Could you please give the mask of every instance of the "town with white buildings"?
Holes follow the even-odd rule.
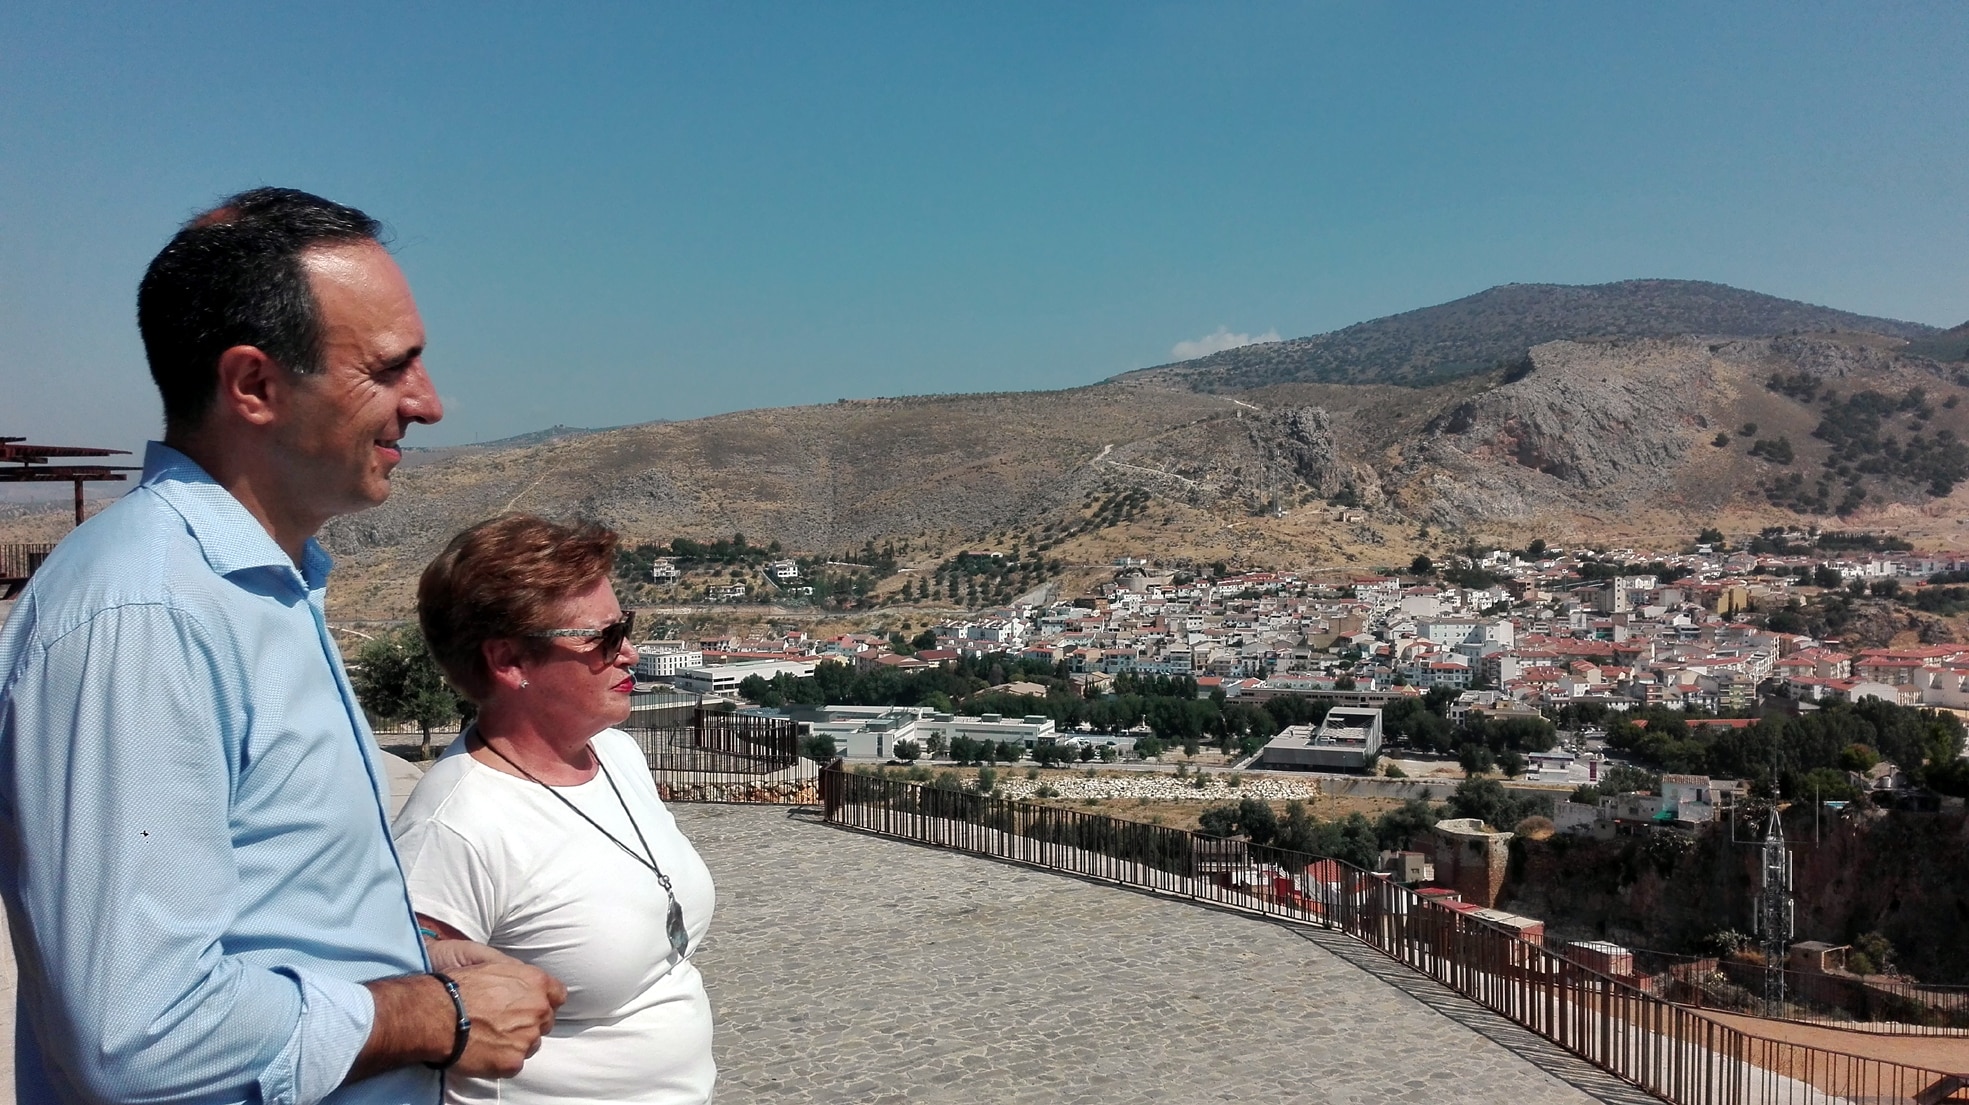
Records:
[[[1069,600],[1000,608],[933,626],[934,646],[898,650],[887,636],[865,633],[818,639],[800,633],[760,640],[646,643],[639,673],[697,694],[729,694],[746,676],[809,675],[824,660],[908,670],[972,655],[1000,653],[1045,662],[1094,695],[1117,674],[1179,676],[1195,679],[1200,693],[1259,701],[1276,695],[1315,695],[1337,704],[1370,707],[1437,687],[1462,691],[1449,709],[1452,723],[1471,712],[1521,712],[1591,702],[1615,711],[1650,705],[1743,715],[1772,694],[1802,703],[1869,697],[1969,714],[1969,644],[1868,647],[1771,628],[1769,614],[1828,588],[1864,588],[1891,579],[1917,589],[1930,577],[1969,570],[1969,553],[1886,552],[1844,556],[1707,551],[1658,558],[1629,549],[1577,556],[1545,548],[1536,558],[1498,550],[1470,564],[1494,583],[1468,588],[1413,574],[1314,579],[1272,570],[1219,576],[1183,574],[1134,558],[1094,592]],[[1648,574],[1609,574],[1606,565],[1644,563],[1665,568],[1672,581]]]

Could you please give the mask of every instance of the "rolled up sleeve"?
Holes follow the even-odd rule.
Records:
[[[293,1099],[300,1105],[314,1105],[341,1085],[368,1038],[374,1022],[374,1000],[367,987],[314,972],[293,971],[301,986],[302,1006],[294,1034],[261,1080],[262,1099],[273,1103],[285,1083],[291,1083]]]
[[[197,623],[163,605],[129,605],[105,610],[22,660],[0,704],[0,745],[11,750],[7,796],[19,840],[14,852],[23,938],[22,1003],[53,1075],[88,1098],[129,1102],[259,1101],[313,1105],[339,1085],[369,1033],[374,1007],[362,985],[298,969],[247,965],[227,952],[226,935],[240,905],[229,797],[237,762],[221,734],[221,719],[249,708],[222,673],[233,669]]]

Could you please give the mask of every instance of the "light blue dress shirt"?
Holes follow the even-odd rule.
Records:
[[[185,455],[153,442],[139,487],[61,542],[32,580],[0,634],[0,883],[20,970],[16,1089],[20,1102],[435,1103],[438,1076],[424,1067],[404,1068],[337,1090],[373,1025],[374,1005],[362,982],[427,969],[385,817],[383,770],[323,617],[329,557],[310,540],[300,570],[237,500]]]

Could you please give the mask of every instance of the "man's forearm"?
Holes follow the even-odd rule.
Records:
[[[418,974],[386,978],[365,984],[374,1001],[375,1015],[369,1038],[357,1056],[345,1081],[352,1083],[392,1069],[419,1063],[440,1063],[450,1055],[455,1041],[456,1013],[445,986],[431,974]]]
[[[500,1078],[516,1075],[554,1023],[554,1011],[566,998],[565,987],[543,971],[493,951],[492,958],[445,968],[455,981],[473,1026],[455,1068],[465,1076]],[[344,1082],[353,1082],[393,1068],[419,1063],[441,1063],[450,1058],[457,1041],[458,1010],[445,986],[430,974],[391,977],[366,984],[374,1001],[374,1019],[368,1040],[359,1053]]]

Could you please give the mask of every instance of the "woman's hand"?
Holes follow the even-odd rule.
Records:
[[[464,967],[503,961],[512,962],[513,958],[482,943],[461,939],[440,939],[426,942],[426,952],[433,970],[450,973]]]
[[[491,962],[510,961],[511,957],[484,944],[470,940],[453,926],[419,912],[416,917],[421,932],[426,933],[425,948],[432,970],[449,973],[458,968]]]

